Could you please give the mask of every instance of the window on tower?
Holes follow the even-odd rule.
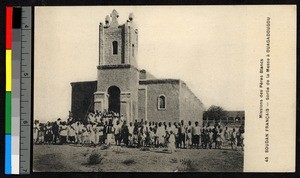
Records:
[[[158,98],[158,109],[166,109],[166,97],[164,95],[160,95]]]
[[[114,55],[118,54],[118,42],[117,41],[113,41],[112,44],[113,49],[113,53]]]
[[[134,58],[134,44],[132,44],[132,55]]]

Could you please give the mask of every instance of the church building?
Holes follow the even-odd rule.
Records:
[[[140,70],[137,65],[138,59],[138,50],[139,46],[138,37],[138,30],[134,22],[134,17],[132,13],[129,16],[129,18],[125,24],[119,24],[118,19],[119,15],[117,11],[113,10],[110,16],[106,16],[104,24],[100,22],[99,29],[99,64],[97,67],[97,81],[75,82],[71,83],[72,89],[72,94],[71,109],[74,119],[80,120],[83,119],[88,111],[113,111],[122,115],[129,121],[144,119],[150,121],[156,121],[177,122],[181,120],[190,121],[197,121],[202,125],[203,119],[203,113],[205,109],[203,104],[194,94],[182,80],[178,79],[160,79],[156,78],[145,70]]]

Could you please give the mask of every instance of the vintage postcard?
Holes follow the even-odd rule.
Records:
[[[264,6],[228,6],[72,6],[34,7],[34,119],[32,135],[33,143],[33,172],[295,172],[296,74],[296,6],[290,5]]]

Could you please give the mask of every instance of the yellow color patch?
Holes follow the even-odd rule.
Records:
[[[11,91],[12,87],[12,50],[6,50],[6,91]]]

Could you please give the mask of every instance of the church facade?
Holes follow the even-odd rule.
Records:
[[[72,89],[72,95],[71,110],[75,119],[83,119],[88,111],[94,110],[103,111],[112,111],[124,116],[129,121],[144,119],[150,121],[156,121],[177,122],[181,120],[186,120],[197,121],[201,124],[203,120],[203,113],[205,109],[203,104],[186,85],[181,79],[157,79],[145,70],[140,70],[137,65],[138,59],[138,30],[134,22],[134,18],[132,12],[129,16],[129,18],[125,24],[119,25],[118,21],[119,13],[114,9],[111,14],[105,18],[105,23],[100,23],[99,28],[99,64],[97,67],[98,72],[97,81],[75,82],[71,83]]]

